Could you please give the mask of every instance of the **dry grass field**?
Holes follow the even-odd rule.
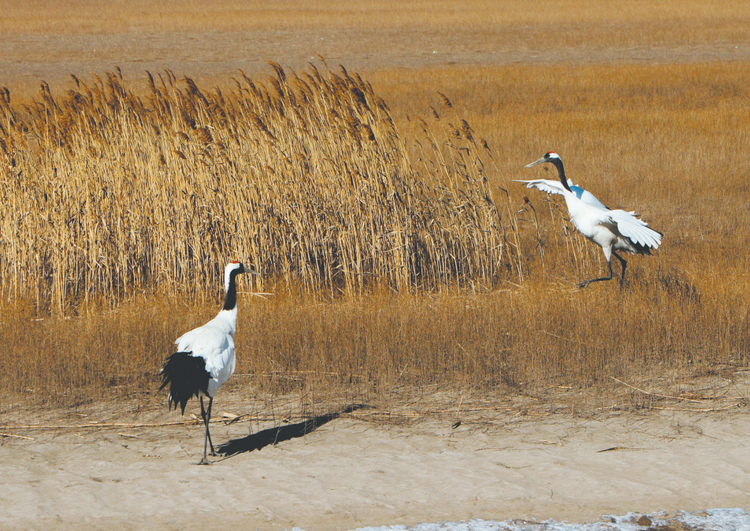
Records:
[[[486,34],[521,28],[529,31],[510,44],[516,47],[530,42],[535,34],[551,40],[549,46],[577,46],[595,43],[600,46],[671,44],[714,44],[725,41],[746,42],[748,38],[745,28],[750,11],[746,3],[736,0],[726,2],[686,0],[677,3],[664,1],[628,0],[614,4],[607,2],[578,2],[567,0],[542,0],[531,7],[519,0],[493,1],[475,0],[459,3],[443,0],[418,0],[407,2],[392,0],[375,0],[353,3],[342,0],[315,2],[287,0],[273,4],[232,0],[217,0],[209,3],[190,0],[178,4],[136,0],[126,5],[94,0],[82,0],[63,5],[53,0],[33,0],[28,2],[11,1],[6,4],[0,26],[4,34],[28,35],[137,33],[226,32],[263,29],[376,29],[381,30],[421,28],[426,31],[445,29],[473,34],[475,41]]]
[[[426,2],[283,3],[273,8],[227,2],[186,4],[179,12],[146,0],[134,8],[82,1],[62,11],[52,2],[12,2],[0,20],[10,50],[0,65],[0,86],[10,87],[0,102],[0,178],[4,208],[0,215],[0,326],[3,402],[6,411],[26,402],[59,405],[128,398],[151,404],[160,366],[176,336],[216,313],[222,264],[232,258],[252,260],[264,275],[241,283],[237,374],[230,385],[265,396],[296,395],[302,402],[361,401],[387,408],[437,390],[501,400],[518,394],[549,402],[566,399],[574,409],[600,405],[602,397],[619,396],[625,406],[642,407],[642,396],[612,379],[705,401],[737,394],[733,383],[748,369],[750,290],[747,253],[750,100],[747,26],[750,10],[745,3],[545,2],[528,11],[521,2]],[[552,149],[563,156],[569,176],[613,208],[633,209],[665,238],[653,257],[632,257],[623,289],[613,281],[578,290],[575,283],[603,271],[601,251],[574,232],[562,201],[510,181],[554,175],[522,167]],[[253,39],[276,44],[253,49],[220,45],[226,38]],[[655,60],[639,61],[632,49],[656,51]],[[155,42],[157,52],[137,48],[135,41]],[[315,43],[312,34],[338,37]]]

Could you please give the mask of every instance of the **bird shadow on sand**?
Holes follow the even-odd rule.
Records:
[[[217,448],[217,453],[227,457],[262,449],[267,446],[292,439],[302,437],[315,430],[319,427],[339,417],[343,414],[350,413],[359,409],[371,407],[363,404],[355,404],[347,406],[340,411],[317,416],[302,422],[270,428],[242,438],[231,440]]]

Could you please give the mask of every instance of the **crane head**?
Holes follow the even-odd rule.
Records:
[[[547,152],[544,156],[533,162],[527,165],[526,168],[529,168],[539,164],[547,162],[552,163],[557,160],[561,160],[559,156],[554,152]]]
[[[238,260],[233,260],[228,263],[226,268],[224,270],[224,274],[227,278],[231,274],[239,275],[243,273],[249,273],[252,275],[260,275],[252,266],[246,266],[241,262],[236,261]]]
[[[245,273],[245,269],[243,264],[238,261],[234,260],[229,262],[226,266],[225,271],[225,277],[232,273],[236,274],[240,274]]]
[[[231,273],[238,274],[248,273],[256,275],[260,274],[251,266],[246,266],[241,262],[235,260],[228,263],[225,269],[225,276],[228,277]]]

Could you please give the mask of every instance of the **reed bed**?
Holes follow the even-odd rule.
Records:
[[[180,333],[207,320],[217,311],[221,262],[232,255],[252,258],[265,275],[241,280],[237,375],[227,385],[250,403],[260,396],[300,396],[306,401],[363,401],[389,408],[421,394],[473,395],[500,402],[522,394],[532,400],[557,400],[552,388],[601,405],[629,384],[664,396],[739,397],[735,384],[747,368],[750,343],[750,284],[747,280],[747,176],[750,164],[743,156],[749,129],[750,74],[742,64],[652,66],[507,67],[498,69],[438,69],[420,72],[424,87],[409,83],[415,73],[396,71],[371,75],[371,84],[344,72],[279,73],[262,81],[239,78],[234,87],[204,90],[166,73],[144,92],[129,92],[117,72],[63,96],[43,95],[27,108],[6,104],[6,154],[4,202],[28,201],[2,214],[22,227],[25,219],[52,220],[42,240],[15,238],[28,252],[69,253],[71,263],[85,257],[72,276],[36,275],[35,267],[3,277],[0,325],[4,386],[12,393],[69,405],[98,395],[151,397],[158,384],[158,369]],[[599,249],[571,229],[563,202],[509,180],[551,176],[522,168],[550,149],[562,154],[569,176],[613,207],[635,210],[664,235],[664,245],[651,257],[631,257],[624,287],[613,281],[578,291],[575,282],[601,274],[604,263]],[[70,122],[55,123],[75,94],[100,102],[101,113],[75,113]],[[14,185],[34,174],[36,189]],[[76,246],[46,246],[84,236]],[[633,407],[650,402],[634,390]],[[226,125],[211,108],[213,102],[227,115]],[[77,179],[83,192],[57,175]],[[18,168],[47,168],[29,175]],[[335,88],[301,89],[314,83]],[[45,205],[57,197],[57,211]]]
[[[33,298],[40,309],[66,314],[80,302],[101,297],[112,303],[136,291],[212,295],[220,285],[223,263],[232,257],[250,261],[263,273],[258,287],[281,280],[288,289],[353,293],[380,283],[396,290],[433,289],[478,278],[490,283],[517,267],[507,244],[513,229],[501,219],[509,205],[496,206],[483,161],[489,149],[465,121],[452,115],[448,98],[444,102],[450,118],[442,120],[436,110],[432,125],[420,119],[423,132],[418,159],[411,158],[386,104],[360,76],[313,67],[297,76],[272,63],[276,75],[260,82],[241,75],[231,88],[200,89],[190,78],[179,80],[170,72],[148,77],[150,91],[140,96],[130,91],[119,72],[95,78],[90,86],[73,75],[76,87],[57,97],[44,82],[38,100],[17,107],[6,89],[0,99],[0,149],[4,204],[11,206],[0,214],[0,291],[9,298]]]

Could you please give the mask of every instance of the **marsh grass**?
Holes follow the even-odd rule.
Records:
[[[493,279],[513,265],[512,253],[506,253],[507,232],[487,184],[481,148],[466,122],[446,123],[436,132],[424,121],[420,159],[412,162],[384,101],[359,77],[313,69],[290,77],[274,63],[276,75],[261,83],[242,76],[234,88],[204,92],[188,77],[181,83],[169,72],[149,79],[150,92],[142,97],[129,92],[118,73],[95,79],[91,88],[73,76],[77,87],[56,100],[47,85],[42,83],[40,99],[16,109],[7,90],[2,99],[5,202],[13,207],[4,214],[2,290],[9,297],[33,297],[40,309],[61,312],[94,294],[115,301],[133,291],[162,289],[205,295],[221,284],[221,256],[250,260],[266,279],[283,279],[287,287],[352,293],[382,282],[397,290],[438,287],[471,278]]]
[[[329,0],[314,3],[293,0],[280,5],[270,5],[264,2],[247,2],[240,4],[232,0],[219,0],[210,4],[189,0],[178,6],[152,0],[136,0],[127,6],[99,0],[65,6],[50,0],[34,2],[8,1],[0,27],[4,34],[29,34],[33,35],[198,32],[327,29],[342,29],[415,32],[421,35],[447,31],[461,36],[456,40],[464,47],[482,47],[489,43],[515,49],[543,47],[594,47],[631,46],[646,47],[664,44],[689,45],[722,42],[747,42],[746,25],[750,11],[745,2],[733,1],[708,3],[697,0],[684,0],[679,3],[655,3],[642,0],[628,0],[614,4],[602,0],[583,3],[560,0],[541,0],[532,9],[522,0],[468,0],[459,5],[446,0],[418,0],[405,4],[388,0],[378,0],[354,3],[342,0]],[[467,36],[474,38],[467,46]],[[101,15],[92,18],[92,11]]]
[[[165,73],[145,94],[129,93],[116,73],[63,96],[44,95],[14,118],[28,129],[5,127],[17,164],[4,166],[6,212],[3,245],[17,259],[4,261],[1,338],[6,390],[61,404],[94,395],[120,396],[156,389],[158,369],[177,335],[211,317],[219,306],[219,264],[232,253],[257,260],[265,276],[241,286],[237,376],[230,385],[269,396],[306,396],[305,400],[359,400],[389,407],[421,393],[472,393],[498,400],[520,395],[555,401],[550,387],[604,395],[622,387],[612,377],[634,384],[648,380],[666,388],[690,378],[730,383],[748,363],[748,297],[746,180],[750,165],[742,156],[750,128],[748,73],[740,64],[711,65],[468,69],[438,69],[422,72],[423,86],[404,84],[406,72],[380,72],[367,82],[344,72],[307,72],[321,87],[307,96],[288,72],[258,81],[239,79],[236,87],[205,90]],[[574,283],[602,272],[601,251],[573,231],[562,202],[509,181],[551,175],[522,169],[549,149],[562,154],[569,176],[611,206],[635,210],[665,237],[654,257],[632,257],[623,289],[613,282],[578,291]],[[397,249],[404,227],[417,244],[409,249],[439,257],[423,262],[400,256],[357,258],[373,250]],[[66,114],[64,102],[76,102],[75,94],[98,101],[97,112]],[[56,208],[36,208],[44,193],[57,200]],[[654,402],[635,392],[630,403],[636,407]],[[89,124],[104,117],[112,129]],[[301,117],[286,107],[293,96]],[[77,237],[85,238],[86,245],[66,246]],[[63,275],[57,264],[74,265]]]
[[[481,396],[490,401],[504,402],[514,397],[552,398],[549,388],[570,389],[600,405],[593,397],[628,391],[611,378],[638,385],[656,380],[656,392],[673,389],[674,383],[696,378],[715,377],[710,393],[730,382],[747,366],[747,322],[744,310],[727,308],[722,297],[700,295],[673,272],[639,269],[624,292],[592,291],[585,293],[553,284],[525,283],[524,287],[475,293],[460,291],[426,294],[374,293],[331,301],[307,296],[281,296],[263,299],[242,292],[237,336],[238,370],[227,389],[246,395],[249,399],[298,396],[311,412],[322,402],[372,404],[384,411],[397,410],[414,397],[426,402],[425,394]],[[0,327],[0,335],[12,356],[3,357],[7,400],[15,396],[50,405],[74,405],[101,398],[152,401],[159,382],[157,372],[177,335],[213,316],[216,304],[193,305],[172,297],[151,296],[122,302],[117,309],[91,307],[74,318],[37,318],[31,310],[4,308],[3,316],[17,316]],[[640,404],[645,397],[637,394],[631,398]]]

